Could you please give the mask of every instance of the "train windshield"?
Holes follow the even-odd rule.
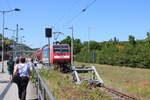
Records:
[[[54,48],[54,52],[57,53],[66,53],[71,52],[69,50],[69,46],[67,45],[56,45],[52,48]]]
[[[62,45],[62,53],[68,53],[69,52],[69,48],[68,45]]]
[[[61,53],[61,47],[59,46],[54,46],[53,49],[54,47],[54,52],[57,53]]]

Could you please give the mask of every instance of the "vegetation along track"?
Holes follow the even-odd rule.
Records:
[[[118,100],[119,99],[119,100],[140,100],[138,99],[129,95],[121,92],[122,92],[118,91],[116,89],[109,88],[108,86],[105,86],[105,85],[100,85],[100,87],[102,91],[106,92],[108,95],[109,96],[115,99],[116,98]],[[59,70],[59,71],[62,71],[60,70],[61,67],[60,66],[57,66],[57,68],[55,70]],[[97,86],[97,85],[91,84],[93,86],[94,85],[94,87]],[[56,66],[55,66],[56,67]],[[98,85],[99,86],[99,85]]]
[[[128,95],[124,93],[118,91],[114,89],[108,87],[104,85],[100,87],[102,88],[101,89],[106,92],[112,97],[120,99],[131,100],[140,100],[136,98]]]

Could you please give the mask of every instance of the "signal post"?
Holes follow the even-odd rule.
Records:
[[[45,28],[45,35],[48,39],[48,64],[50,67],[50,39],[52,36],[52,28]]]

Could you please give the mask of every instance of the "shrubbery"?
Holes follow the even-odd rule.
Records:
[[[115,39],[116,40],[112,40],[103,42],[98,43],[100,42],[90,41],[89,43],[87,42],[81,43],[79,39],[73,40],[75,41],[74,50],[74,57],[76,61],[83,62],[96,63],[101,64],[105,64],[122,66],[126,66],[144,68],[150,68],[150,35],[147,35],[147,38],[143,40],[135,40],[134,36],[129,36],[129,40],[125,42],[120,42]],[[93,58],[93,53],[97,54],[96,55],[94,59]],[[69,39],[71,39],[70,37]],[[77,51],[79,52],[76,52]]]

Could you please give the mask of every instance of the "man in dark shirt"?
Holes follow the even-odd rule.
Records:
[[[12,79],[12,78],[14,67],[15,62],[14,62],[12,57],[11,56],[7,62],[7,69],[10,76],[10,79]]]

